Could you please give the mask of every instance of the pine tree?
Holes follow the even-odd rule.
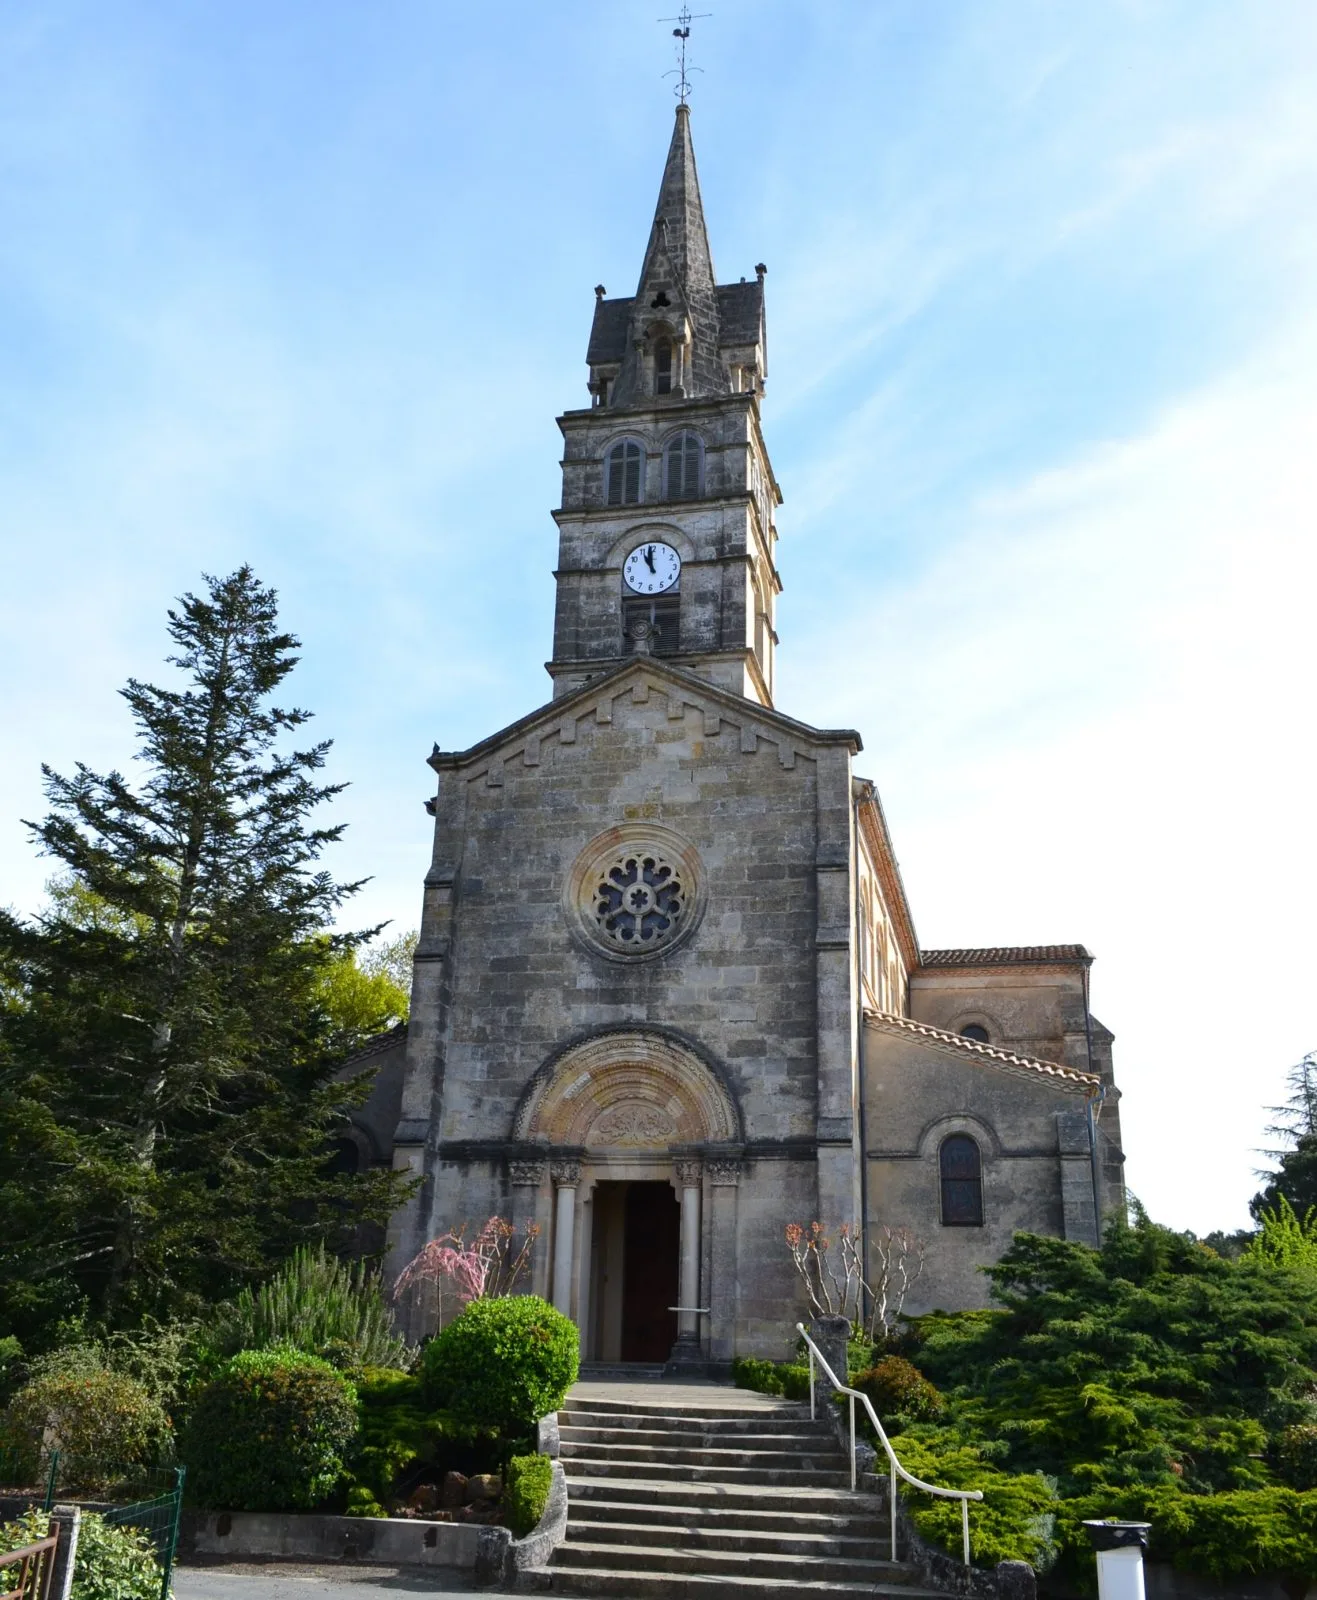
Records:
[[[320,781],[329,742],[286,748],[310,713],[276,707],[271,699],[297,663],[298,640],[278,628],[276,597],[246,566],[168,613],[180,686],[164,688],[132,680],[123,691],[137,729],[141,782],[79,766],[71,778],[43,768],[50,811],[32,835],[64,869],[64,889],[34,923],[0,912],[0,1181],[0,1213],[23,1220],[21,1237],[6,1226],[0,1239],[0,1314],[16,1321],[87,1305],[92,1315],[120,1322],[148,1311],[194,1308],[261,1274],[305,1240],[345,1241],[362,1221],[381,1222],[399,1199],[392,1174],[332,1174],[325,1154],[334,1129],[369,1086],[335,1079],[344,1043],[324,1002],[326,968],[366,936],[332,936],[334,914],[359,885],[336,883],[319,862],[343,826],[313,826],[310,818],[343,787]]]
[[[1264,1152],[1277,1161],[1277,1169],[1261,1175],[1266,1179],[1264,1187],[1249,1204],[1254,1220],[1262,1221],[1264,1214],[1275,1210],[1284,1198],[1302,1220],[1317,1203],[1317,1051],[1312,1051],[1288,1070],[1286,1082],[1290,1092],[1284,1104],[1268,1108],[1275,1120],[1267,1127],[1266,1132],[1285,1141],[1284,1146]]]

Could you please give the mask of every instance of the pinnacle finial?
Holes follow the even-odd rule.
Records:
[[[688,71],[703,71],[687,63],[687,46],[691,31],[690,27],[691,21],[710,17],[711,13],[692,14],[684,3],[681,10],[676,16],[657,19],[663,22],[676,22],[677,26],[671,32],[677,41],[676,52],[678,67],[663,75],[676,77],[678,81],[673,90],[682,108],[687,107],[691,86],[688,77]]]

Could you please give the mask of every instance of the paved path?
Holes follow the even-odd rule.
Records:
[[[348,1566],[305,1566],[300,1564],[272,1563],[177,1568],[172,1582],[177,1600],[383,1600],[392,1596],[426,1595],[439,1598],[473,1593],[472,1586],[461,1576],[386,1567]]]

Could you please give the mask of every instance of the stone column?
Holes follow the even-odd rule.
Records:
[[[508,1159],[508,1169],[511,1188],[510,1220],[518,1238],[513,1248],[520,1250],[524,1241],[531,1241],[529,1271],[517,1284],[521,1292],[539,1292],[537,1267],[540,1254],[547,1256],[550,1246],[548,1238],[543,1236],[543,1225],[538,1215],[541,1188],[547,1175],[547,1157],[529,1155]]]
[[[693,1350],[698,1348],[700,1330],[698,1313],[700,1285],[702,1167],[700,1161],[680,1160],[674,1164],[681,1197],[681,1242],[679,1304],[681,1308],[678,1318],[678,1345]]]
[[[551,1170],[556,1192],[552,1304],[563,1314],[570,1317],[572,1313],[573,1263],[575,1223],[575,1198],[580,1179],[580,1162],[572,1160],[553,1161]]]
[[[729,1362],[735,1353],[735,1327],[737,1292],[737,1193],[742,1163],[737,1156],[712,1157],[706,1163],[711,1185],[711,1281],[707,1291],[710,1310],[710,1360]]]

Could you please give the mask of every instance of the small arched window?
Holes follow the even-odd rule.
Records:
[[[661,338],[656,341],[654,348],[654,373],[655,377],[654,388],[656,394],[666,394],[671,392],[672,386],[673,349],[671,339]]]
[[[623,440],[613,445],[606,454],[605,476],[607,505],[626,505],[640,503],[642,495],[643,452],[640,445],[632,440]]]
[[[991,1041],[988,1031],[983,1025],[976,1023],[969,1023],[960,1028],[961,1036],[967,1039],[987,1045]]]
[[[939,1154],[941,1200],[941,1218],[943,1226],[981,1226],[983,1222],[981,1159],[979,1147],[973,1138],[964,1134],[954,1134],[942,1141]]]
[[[695,499],[700,497],[703,486],[703,444],[697,434],[688,431],[680,434],[668,444],[666,454],[666,495],[669,500]]]

